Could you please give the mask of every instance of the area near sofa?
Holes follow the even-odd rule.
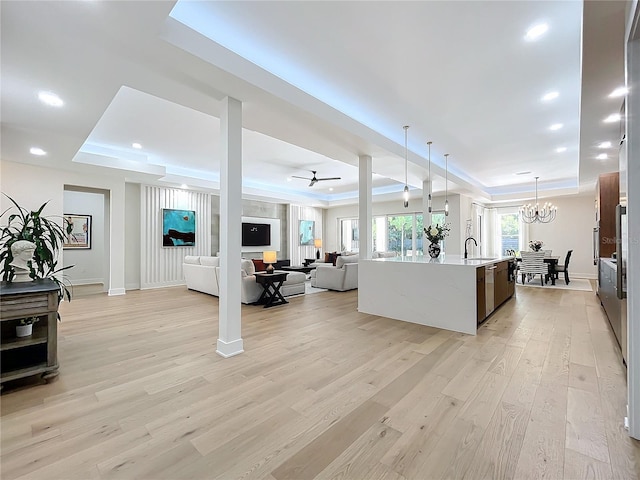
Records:
[[[220,275],[220,257],[206,256],[184,256],[183,268],[186,284],[188,289],[216,296],[220,295],[219,283]],[[262,286],[256,282],[256,269],[253,260],[243,259],[240,266],[241,270],[241,303],[246,304],[251,304],[258,301],[263,292]],[[287,277],[281,288],[281,292],[284,297],[305,293],[306,274],[299,272],[288,272]]]

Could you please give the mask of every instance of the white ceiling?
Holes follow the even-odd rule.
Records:
[[[258,2],[95,2],[2,2],[2,159],[46,165],[65,169],[118,168],[138,181],[218,188],[218,100],[229,94],[243,102],[243,170],[245,194],[326,205],[357,199],[358,155],[372,155],[375,193],[400,192],[404,183],[404,124],[409,124],[409,183],[418,197],[427,173],[427,140],[431,140],[435,192],[444,190],[444,153],[450,153],[449,189],[490,202],[531,196],[534,176],[540,176],[541,196],[592,189],[598,173],[618,169],[613,161],[595,161],[598,143],[607,140],[618,145],[620,126],[601,122],[605,115],[619,111],[622,99],[609,99],[606,94],[624,82],[623,60],[624,2]],[[62,108],[45,107],[36,99],[38,90],[53,90],[66,102]],[[550,26],[546,35],[536,42],[524,41],[525,30],[542,20]],[[308,177],[316,169],[319,177],[342,176],[340,181],[320,182],[310,189],[306,180],[286,180],[293,175]],[[541,95],[555,89],[561,94],[554,102],[540,102]],[[37,145],[48,152],[47,157],[33,157],[28,150]],[[560,121],[565,128],[553,133],[547,127]],[[584,36],[584,53],[581,58],[581,28]],[[132,149],[132,142],[142,143],[142,150]]]

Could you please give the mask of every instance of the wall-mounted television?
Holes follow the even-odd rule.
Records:
[[[269,246],[271,243],[271,224],[252,223],[242,222],[242,246]]]

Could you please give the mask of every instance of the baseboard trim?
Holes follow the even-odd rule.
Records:
[[[113,296],[124,295],[126,294],[126,290],[123,288],[115,288],[113,289],[109,289],[108,292],[108,296]]]
[[[219,338],[217,341],[217,348],[216,353],[224,358],[228,358],[233,356],[238,355],[244,352],[243,346],[243,342],[242,338],[229,342],[225,342]]]

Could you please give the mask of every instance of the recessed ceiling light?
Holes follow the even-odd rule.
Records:
[[[31,149],[30,147],[30,153],[37,156],[42,156],[46,155],[47,152],[40,148],[36,147],[32,147]]]
[[[527,30],[525,37],[526,41],[531,41],[536,40],[542,36],[543,34],[547,32],[549,28],[546,23],[542,23],[533,26]]]
[[[133,143],[132,146],[135,149],[142,149],[142,145],[139,143]]]
[[[610,141],[606,141],[601,143],[598,145],[598,148],[602,148],[602,149],[606,148],[610,148],[612,147],[612,143]]]
[[[599,154],[596,158],[600,160],[604,160],[608,158],[608,155],[606,153],[603,153]]]
[[[560,129],[563,128],[563,124],[561,123],[555,123],[557,124],[552,124],[549,128],[550,130],[555,131]]]
[[[558,147],[556,150],[557,153],[562,153],[566,151],[567,151],[567,147]]]
[[[620,121],[621,115],[616,113],[617,114],[612,114],[608,116],[608,117],[604,119],[604,122],[609,123],[617,122]]]
[[[554,99],[558,98],[560,92],[554,91],[546,93],[542,98],[542,101],[550,101]]]
[[[181,187],[179,188],[183,189],[187,189],[189,187],[185,184],[181,184]]]
[[[287,177],[287,182],[291,182],[292,180],[292,178],[291,177]]]
[[[626,87],[622,86],[615,89],[609,94],[609,97],[620,97],[625,95],[628,93],[628,89]]]
[[[516,175],[524,175],[531,174],[531,171],[522,171],[524,172],[518,172],[514,174]]]
[[[38,94],[38,98],[44,103],[50,106],[61,107],[64,103],[60,97],[54,93],[49,91],[40,91]]]
[[[330,186],[329,191],[333,191],[334,190],[332,186],[331,188]]]

